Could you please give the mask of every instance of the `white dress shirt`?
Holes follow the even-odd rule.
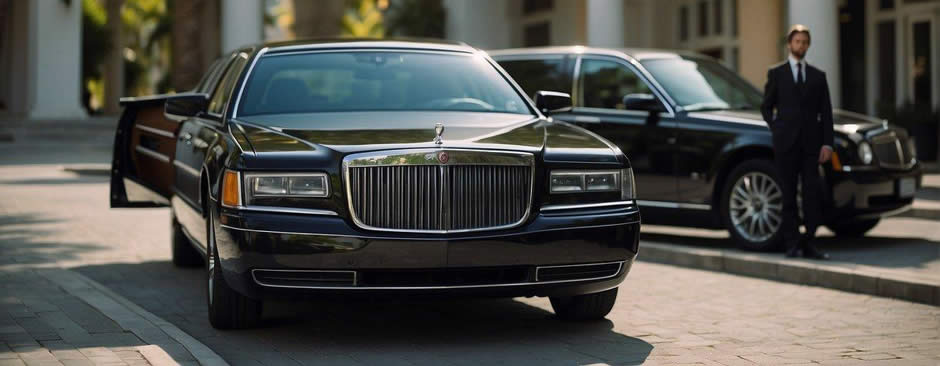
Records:
[[[791,70],[792,76],[793,74],[793,79],[795,83],[799,81],[797,73],[801,71],[798,65],[802,65],[802,72],[803,80],[806,81],[806,63],[805,59],[797,60],[792,54],[788,56],[788,60]]]

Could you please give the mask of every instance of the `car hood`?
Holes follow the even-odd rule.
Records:
[[[884,127],[884,121],[865,115],[839,109],[833,109],[833,118],[834,130],[848,135],[857,132],[861,133],[870,130]],[[723,119],[720,117],[727,117],[727,119],[742,119],[752,121],[750,122],[764,123],[762,115],[759,110],[724,110],[720,111],[696,112],[693,113],[709,115],[713,119]]]
[[[267,115],[239,117],[235,120],[235,128],[242,133],[255,153],[322,150],[326,149],[345,154],[368,151],[409,148],[466,148],[508,150],[562,154],[570,154],[573,149],[578,149],[578,155],[592,156],[594,161],[615,161],[618,150],[604,140],[580,128],[561,122],[552,122],[530,115],[502,113],[416,111],[374,111],[370,112],[335,112]],[[437,123],[443,124],[442,144],[434,143]]]

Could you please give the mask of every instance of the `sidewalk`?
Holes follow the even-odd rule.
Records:
[[[724,232],[645,226],[638,259],[647,261],[730,273],[805,285],[817,286],[853,292],[900,299],[940,306],[940,174],[925,174],[923,187],[918,191],[912,210],[902,215],[884,220],[874,231],[864,238],[846,239],[828,236],[819,238],[817,245],[832,255],[832,261],[818,261],[785,258],[781,253],[760,253],[743,251],[735,248]]]

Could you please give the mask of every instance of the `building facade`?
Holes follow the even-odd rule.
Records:
[[[826,72],[834,105],[845,109],[876,115],[883,104],[919,103],[937,109],[940,102],[940,0],[490,0],[484,1],[444,0],[448,12],[447,37],[486,49],[552,45],[583,45],[603,47],[630,47],[692,50],[718,58],[759,87],[764,85],[767,67],[786,58],[784,35],[791,24],[800,23],[808,26],[812,32],[812,45],[806,60]]]

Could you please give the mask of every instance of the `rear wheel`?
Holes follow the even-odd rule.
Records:
[[[616,301],[618,288],[614,288],[603,292],[582,295],[563,297],[550,297],[551,304],[557,316],[566,320],[586,321],[603,319],[612,309]]]
[[[172,258],[173,264],[179,267],[194,267],[202,264],[203,259],[199,252],[194,248],[193,244],[185,234],[181,225],[174,215],[171,220],[172,238],[171,236]]]
[[[782,191],[777,179],[773,163],[768,160],[746,160],[733,169],[722,191],[721,210],[722,219],[731,236],[739,246],[746,249],[764,251],[777,249],[782,241],[783,208]]]
[[[880,222],[880,218],[875,218],[875,219],[851,221],[825,225],[838,236],[843,237],[861,237],[876,226]]]
[[[260,322],[262,311],[262,302],[247,297],[233,290],[226,282],[222,273],[222,269],[218,260],[218,250],[215,244],[215,236],[212,227],[214,216],[210,208],[209,219],[207,225],[207,254],[206,262],[208,279],[207,284],[207,299],[209,320],[213,327],[219,329],[240,329],[254,327]]]

